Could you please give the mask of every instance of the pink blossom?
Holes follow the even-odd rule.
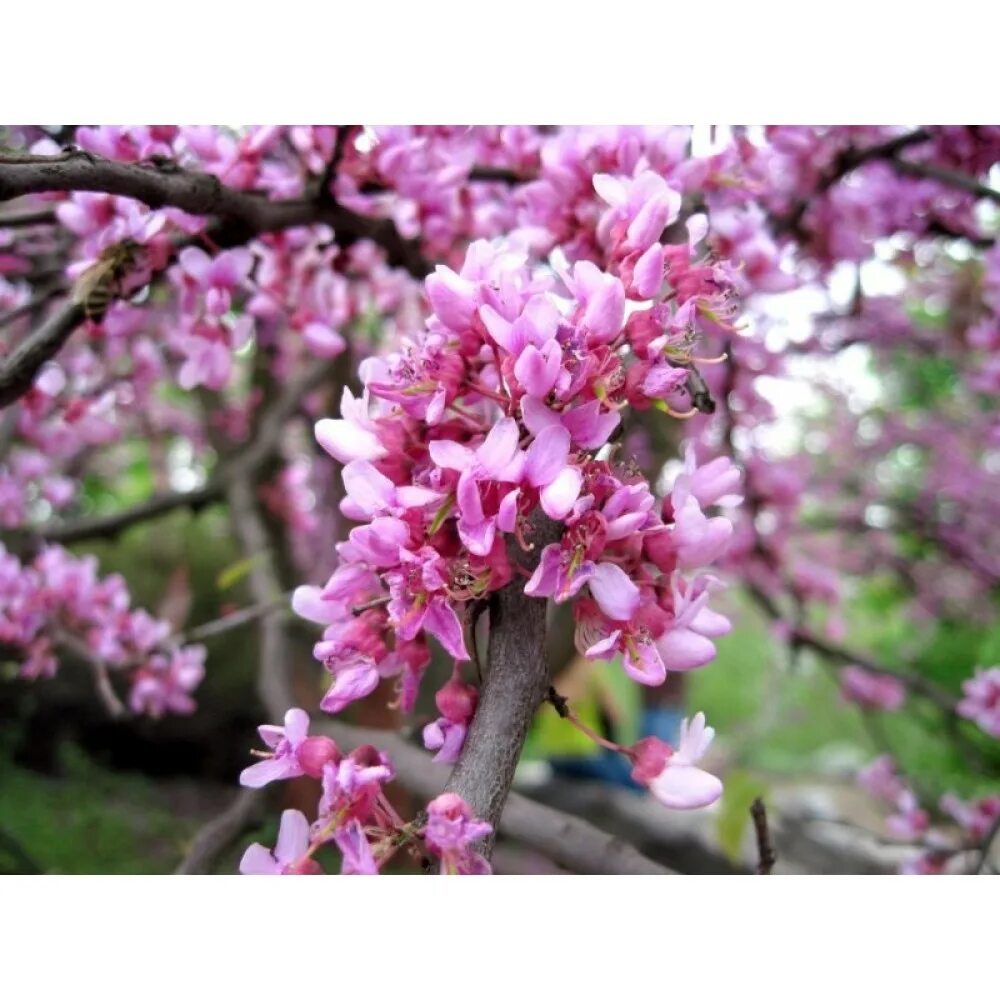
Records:
[[[988,734],[996,738],[1000,738],[1000,665],[984,669],[977,670],[975,676],[963,683],[964,698],[958,703],[957,710],[960,715],[973,721]]]
[[[860,667],[851,665],[841,670],[841,694],[844,700],[868,708],[875,708],[886,711],[898,711],[907,697],[905,686],[895,678],[874,674]]]
[[[240,784],[245,787],[259,788],[271,781],[296,777],[305,774],[319,778],[327,762],[339,759],[339,752],[334,742],[327,737],[308,737],[309,719],[307,713],[294,707],[285,714],[285,726],[263,725],[257,728],[263,741],[274,752],[240,773]]]
[[[491,825],[476,819],[468,805],[458,796],[452,793],[443,793],[429,803],[427,810],[427,823],[424,835],[427,848],[441,859],[441,874],[491,874],[490,865],[471,847],[474,842],[492,834],[493,830]]]
[[[679,745],[676,750],[655,737],[647,737],[632,748],[634,763],[632,774],[634,780],[648,787],[655,798],[668,808],[681,809],[701,808],[714,802],[722,795],[723,787],[719,779],[695,766],[707,751],[714,737],[714,728],[706,726],[704,714],[699,712],[693,719],[682,721]]]
[[[239,867],[240,873],[247,875],[261,875],[322,874],[319,865],[305,854],[310,845],[309,826],[307,819],[300,811],[288,809],[282,813],[278,837],[275,848],[270,850],[257,843],[250,845],[244,854]]]

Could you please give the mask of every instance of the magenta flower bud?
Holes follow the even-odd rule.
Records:
[[[299,763],[304,773],[309,776],[318,779],[322,777],[324,765],[328,763],[338,763],[343,757],[334,741],[328,737],[322,736],[311,736],[306,738],[298,748],[297,755]]]
[[[442,716],[452,722],[459,723],[467,723],[474,715],[478,699],[478,690],[473,686],[463,682],[454,676],[438,691],[435,697],[436,704]]]
[[[305,858],[288,866],[285,874],[292,875],[320,875],[324,874],[323,870],[319,863],[312,858]]]
[[[669,758],[673,755],[674,751],[670,745],[656,737],[643,738],[632,747],[634,764],[631,775],[634,781],[647,785],[663,771]]]

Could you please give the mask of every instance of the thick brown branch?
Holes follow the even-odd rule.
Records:
[[[458,762],[448,783],[448,790],[461,796],[478,816],[497,827],[534,713],[545,697],[549,684],[549,672],[545,653],[546,601],[524,595],[524,580],[517,579],[495,595],[490,605],[490,623],[486,674],[481,688],[478,706]],[[555,538],[556,527],[538,513],[533,519],[533,549],[529,563],[536,563],[543,545]],[[482,850],[488,858],[492,846],[492,839]],[[518,548],[512,555],[524,562],[524,555]]]
[[[346,244],[368,238],[381,246],[391,265],[404,268],[416,277],[424,277],[432,268],[422,256],[416,241],[404,239],[391,220],[365,217],[334,203],[314,197],[270,202],[264,195],[229,188],[213,175],[178,168],[117,162],[89,154],[79,153],[69,156],[0,158],[0,201],[31,193],[50,191],[93,191],[133,198],[153,208],[171,206],[195,215],[216,217],[221,223],[211,236],[219,247],[238,245],[259,234],[304,225],[323,223],[334,227],[338,243]]]
[[[20,398],[31,386],[38,371],[47,360],[54,356],[84,319],[83,306],[68,300],[52,313],[40,327],[17,346],[4,361],[0,373],[0,408],[5,407]]]

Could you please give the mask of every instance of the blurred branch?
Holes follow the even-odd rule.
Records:
[[[918,129],[863,149],[847,148],[836,157],[830,169],[820,179],[811,193],[798,201],[787,215],[774,219],[777,232],[788,232],[801,237],[803,217],[812,201],[826,192],[845,177],[864,164],[878,160],[891,160],[904,149],[927,142],[932,136],[926,129]]]
[[[967,192],[981,199],[988,199],[1000,204],[1000,191],[985,185],[969,175],[928,163],[917,162],[893,156],[891,163],[897,171],[911,176],[934,180],[951,187]]]
[[[202,827],[195,836],[185,856],[173,873],[180,875],[209,874],[218,858],[223,853],[246,831],[258,825],[264,816],[265,794],[259,790],[245,789],[238,793],[231,804],[222,812]]]
[[[793,646],[811,649],[827,658],[838,660],[846,664],[856,664],[870,673],[893,678],[929,700],[946,713],[957,716],[956,703],[948,694],[926,678],[896,670],[879,663],[868,656],[845,648],[823,638],[801,625],[792,625],[790,641]],[[784,617],[774,598],[757,586],[750,584],[747,589],[751,597],[774,620],[783,621]]]
[[[161,493],[122,511],[82,519],[45,528],[38,533],[40,540],[62,544],[68,544],[98,538],[113,538],[127,528],[135,524],[161,516],[173,510],[184,507],[197,511],[222,497],[222,484],[213,482],[192,491]]]
[[[241,549],[250,567],[248,578],[251,594],[259,605],[270,605],[271,610],[259,617],[260,645],[257,679],[258,694],[262,703],[273,717],[280,719],[295,703],[290,676],[290,651],[282,619],[283,611],[279,603],[283,596],[254,485],[248,475],[242,475],[234,479],[227,491],[232,525]]]
[[[286,593],[275,599],[241,609],[191,629],[176,636],[174,640],[181,644],[200,642],[253,622],[276,609],[288,610],[291,594]]]
[[[68,300],[48,317],[42,325],[19,344],[5,359],[0,371],[0,408],[5,407],[20,398],[31,386],[40,367],[57,352],[85,318],[84,306]]]
[[[211,503],[222,500],[233,481],[256,472],[277,451],[286,424],[300,406],[303,396],[320,385],[333,369],[330,361],[320,361],[285,386],[281,394],[267,410],[261,420],[257,434],[250,445],[221,467],[203,487],[189,491],[158,494],[125,510],[47,527],[34,534],[36,540],[67,544],[94,538],[111,538],[133,525],[184,507],[197,511]]]
[[[14,212],[7,214],[0,213],[0,229],[13,228],[20,228],[54,223],[56,219],[55,210],[50,208],[35,210],[28,210],[21,212]]]
[[[912,691],[928,699],[944,712],[953,715],[957,715],[955,700],[934,683],[919,675],[907,673],[890,668],[865,655],[842,647],[819,636],[802,626],[795,626],[792,630],[791,641],[793,645],[809,648],[828,658],[836,659],[848,664],[856,664],[870,673],[892,678],[902,683]]]
[[[0,316],[0,328],[12,323],[26,315],[36,312],[51,299],[63,291],[62,287],[56,284],[39,290],[31,299],[19,306],[12,309]]]
[[[111,718],[119,719],[129,715],[128,710],[115,691],[111,682],[106,662],[91,649],[83,640],[59,629],[55,636],[57,644],[85,663],[91,670],[97,695]]]

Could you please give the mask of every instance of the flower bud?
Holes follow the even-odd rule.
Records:
[[[436,704],[442,716],[452,722],[459,723],[467,723],[474,715],[478,699],[478,690],[473,686],[463,682],[454,676],[438,691],[435,697]]]
[[[337,763],[342,759],[342,755],[334,741],[328,737],[322,736],[312,736],[305,739],[298,749],[297,756],[300,764],[305,774],[314,778],[321,778],[324,765],[328,763]]]

